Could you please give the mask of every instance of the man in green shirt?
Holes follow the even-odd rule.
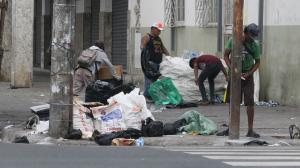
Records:
[[[259,44],[253,39],[258,36],[259,30],[256,24],[252,23],[245,27],[244,32],[243,40],[242,42],[243,46],[242,59],[242,63],[241,86],[241,93],[244,97],[244,103],[246,107],[247,111],[248,121],[248,132],[246,136],[249,137],[259,138],[261,136],[253,131],[254,109],[254,83],[253,74],[258,68],[260,64],[260,55]],[[231,55],[233,44],[232,46],[233,41],[230,39],[227,44],[224,55],[224,59],[229,69],[231,66],[230,53]],[[224,131],[217,134],[219,136],[228,136],[229,132],[228,129]],[[230,94],[229,87],[230,89],[230,81],[227,90]],[[227,94],[227,100],[229,100],[229,94]]]

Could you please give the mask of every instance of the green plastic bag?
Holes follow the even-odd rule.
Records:
[[[182,103],[183,101],[183,99],[174,85],[171,79],[169,78],[163,78],[165,79],[158,80],[152,84],[150,86],[149,90],[148,90],[151,97],[157,106],[162,104],[165,105],[170,104],[177,105]]]
[[[180,118],[181,119],[185,119],[187,123],[188,124],[184,126],[179,128],[180,131],[185,131],[189,133],[196,133],[202,135],[209,135],[213,134],[217,132],[217,126],[214,121],[213,121],[199,113],[199,112],[191,110],[184,113]]]

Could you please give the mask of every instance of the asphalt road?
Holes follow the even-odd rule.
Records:
[[[162,149],[156,149],[144,147],[91,147],[69,146],[44,146],[21,144],[8,144],[0,143],[0,167],[7,168],[223,168],[230,167],[217,160],[213,160],[197,156],[189,155],[182,152],[173,151],[169,151]]]

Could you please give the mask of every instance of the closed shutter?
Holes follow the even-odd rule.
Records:
[[[124,70],[126,71],[127,67],[127,22],[128,4],[128,0],[113,0],[112,3],[112,60],[113,64],[118,65],[122,65]]]
[[[100,0],[92,0],[91,3],[91,39],[90,37],[91,41],[91,45],[92,44],[96,41],[99,40],[99,21],[100,5]]]
[[[42,7],[42,1],[38,0],[35,0],[35,10],[34,27],[34,51],[33,66],[36,67],[40,67],[41,65],[41,41],[41,27]]]

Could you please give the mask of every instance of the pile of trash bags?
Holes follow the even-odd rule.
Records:
[[[189,111],[182,115],[179,120],[172,123],[164,123],[160,121],[155,121],[151,111],[147,109],[147,105],[144,96],[139,94],[139,89],[136,88],[128,94],[121,92],[111,97],[107,100],[108,104],[104,105],[91,106],[87,107],[79,102],[74,101],[73,120],[73,132],[75,132],[82,137],[72,135],[78,139],[91,139],[100,145],[132,145],[137,144],[137,141],[142,137],[159,137],[165,135],[173,135],[184,132],[202,135],[209,135],[215,133],[217,130],[217,126],[212,121],[195,111]],[[81,134],[77,133],[79,129]]]

